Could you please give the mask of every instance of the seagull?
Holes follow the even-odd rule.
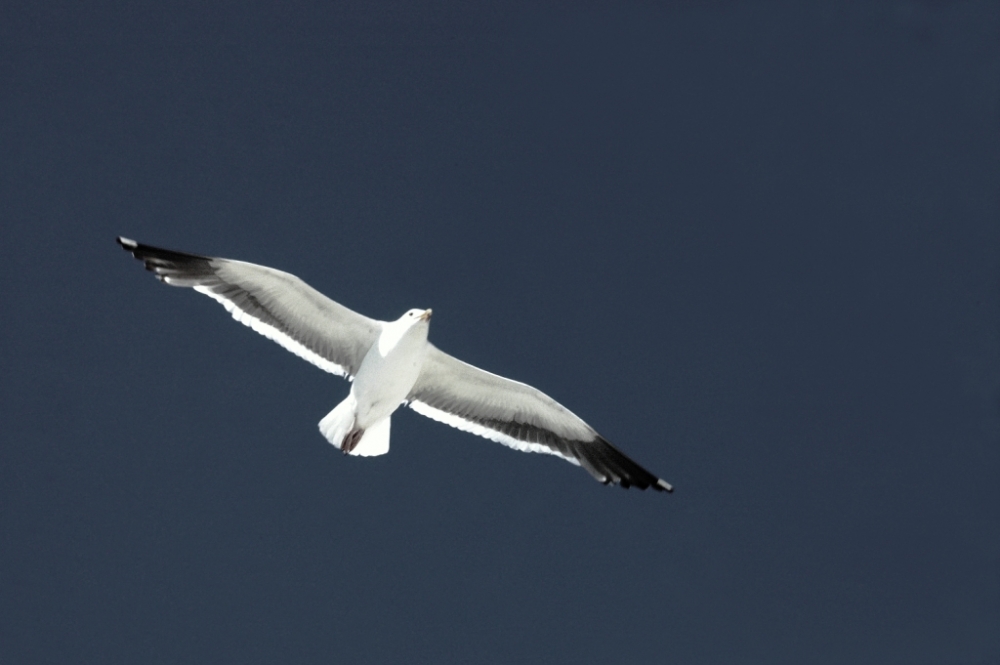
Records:
[[[117,241],[161,281],[172,286],[189,287],[221,303],[233,318],[324,370],[352,381],[348,396],[318,423],[322,436],[348,456],[375,456],[388,453],[391,415],[403,404],[427,417],[521,451],[553,454],[583,468],[601,483],[671,492],[673,487],[629,458],[568,409],[534,387],[484,371],[442,352],[427,340],[432,309],[411,309],[394,321],[379,321],[365,317],[329,299],[292,274],[253,263],[166,250],[118,236]]]

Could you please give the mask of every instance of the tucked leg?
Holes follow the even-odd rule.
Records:
[[[351,453],[360,441],[366,430],[355,427],[345,436],[341,445],[341,450],[345,455]]]

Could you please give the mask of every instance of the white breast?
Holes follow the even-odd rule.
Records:
[[[357,425],[365,428],[390,415],[398,408],[409,393],[417,380],[426,354],[428,327],[424,324],[412,325],[402,320],[385,325],[377,341],[368,351],[353,382],[351,391],[357,402]]]

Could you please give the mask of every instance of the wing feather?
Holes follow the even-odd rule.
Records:
[[[600,482],[668,491],[673,487],[646,470],[619,450],[573,413],[547,395],[528,385],[495,375],[458,360],[430,344],[421,373],[408,398],[410,407],[421,414],[460,429],[523,451],[553,454],[582,467]]]
[[[119,237],[118,243],[138,259],[163,282],[174,286],[189,287],[220,302],[235,319],[279,344],[288,350],[331,373],[350,378],[355,375],[366,353],[378,336],[381,324],[340,305],[317,291],[295,276],[282,271],[250,263],[166,250]]]

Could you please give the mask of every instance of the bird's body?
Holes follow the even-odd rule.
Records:
[[[368,351],[354,380],[351,390],[357,401],[357,416],[360,427],[365,427],[391,414],[404,401],[416,382],[426,354],[430,311],[410,310],[399,320],[383,327],[378,340]]]
[[[389,417],[407,398],[418,378],[426,355],[430,310],[423,311],[411,309],[397,321],[384,324],[377,339],[368,350],[353,381],[349,396],[320,422],[320,430],[328,440],[345,452],[365,456],[388,453]]]
[[[324,370],[353,380],[349,395],[319,422],[320,432],[344,453],[363,457],[388,453],[391,415],[403,404],[428,417],[520,450],[553,454],[581,466],[601,482],[671,491],[672,486],[635,463],[570,411],[537,389],[475,368],[438,350],[428,339],[431,310],[411,309],[396,321],[384,322],[363,317],[322,295],[291,274],[255,264],[165,250],[118,237],[119,244],[139,259],[166,284],[190,287],[222,303],[233,317]]]

